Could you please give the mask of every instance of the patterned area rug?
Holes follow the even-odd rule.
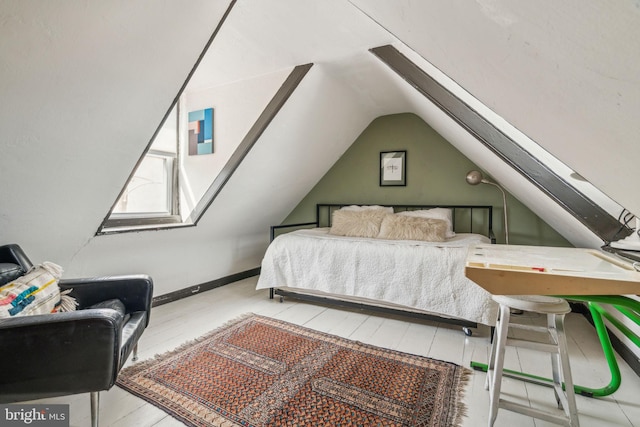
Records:
[[[119,386],[157,406],[188,425],[197,426],[455,426],[460,424],[465,411],[461,400],[462,390],[470,374],[469,370],[454,364],[367,345],[277,320],[252,314],[247,315],[171,352],[122,370],[117,382]]]

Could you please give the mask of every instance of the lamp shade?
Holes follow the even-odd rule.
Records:
[[[505,241],[506,244],[509,244],[508,222],[507,211],[507,205],[506,194],[503,188],[498,184],[490,181],[484,178],[482,172],[476,170],[472,170],[467,173],[466,178],[466,182],[471,185],[477,185],[481,183],[488,184],[494,186],[500,190],[502,194],[503,200],[504,219]]]
[[[466,178],[466,182],[471,185],[477,185],[483,182],[483,176],[481,172],[476,170],[472,170],[467,173]]]

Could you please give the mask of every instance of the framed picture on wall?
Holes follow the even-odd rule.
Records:
[[[213,145],[213,107],[200,110],[194,111],[188,113],[188,155],[194,155],[211,154],[214,152]]]
[[[406,151],[389,151],[380,153],[380,186],[406,186]]]

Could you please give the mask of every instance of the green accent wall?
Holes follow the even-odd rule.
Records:
[[[494,230],[498,243],[504,243],[504,227],[502,194],[495,186],[481,184],[476,186],[467,185],[465,178],[468,171],[479,168],[435,131],[419,117],[409,112],[379,117],[372,121],[342,156],[303,199],[282,224],[315,221],[315,207],[317,203],[390,204],[426,204],[430,205],[445,204],[489,204],[494,206]],[[509,236],[510,244],[558,246],[572,246],[569,242],[514,197],[507,193]],[[380,154],[384,151],[406,151],[406,187],[383,187],[379,186],[380,172]]]

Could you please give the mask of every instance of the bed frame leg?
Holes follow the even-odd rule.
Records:
[[[274,288],[270,288],[269,291],[269,299],[274,299]]]

